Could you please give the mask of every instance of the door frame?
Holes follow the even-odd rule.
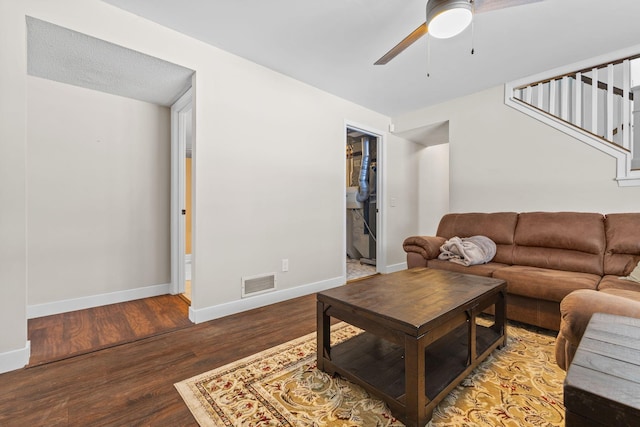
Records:
[[[368,126],[346,120],[343,127],[344,137],[344,147],[346,147],[347,141],[347,128],[368,134],[377,138],[377,163],[378,169],[376,173],[377,208],[376,221],[376,272],[381,273],[387,273],[386,262],[386,220],[385,209],[386,203],[385,190],[386,152],[386,133]],[[347,229],[346,225],[347,217],[346,198],[344,196],[343,211],[343,232],[342,241],[343,249],[342,251],[343,273],[346,282],[347,272],[346,251]],[[343,165],[344,169],[342,182],[344,187],[346,180],[346,162],[343,156]],[[344,188],[345,194],[346,197],[346,187]]]
[[[191,87],[171,107],[171,217],[170,221],[171,227],[171,294],[185,293],[185,240],[186,236],[185,221],[185,216],[181,211],[186,208],[185,204],[186,168],[185,164],[187,139],[186,128],[186,122],[191,112],[191,119],[194,123],[193,94]]]

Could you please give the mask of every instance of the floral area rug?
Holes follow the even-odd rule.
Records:
[[[383,402],[371,396],[360,387],[338,377],[332,377],[316,369],[316,334],[312,333],[303,337],[178,383],[174,384],[200,426],[314,426],[341,427],[354,426],[389,427],[404,426],[396,420]],[[556,364],[553,356],[555,336],[547,331],[517,324],[508,324],[508,343],[504,348],[496,350],[439,404],[434,411],[429,427],[459,426],[538,426],[547,427],[564,425],[564,413],[562,389],[565,374]],[[363,332],[343,322],[332,327],[331,341],[335,344]]]

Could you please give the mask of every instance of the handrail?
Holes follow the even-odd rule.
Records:
[[[524,89],[528,87],[534,87],[540,84],[544,84],[560,80],[564,77],[576,78],[578,72],[573,73],[569,73],[553,78],[543,80],[533,83],[527,85],[523,85],[515,88],[515,90],[520,90]],[[581,77],[582,82],[592,86],[593,83],[593,79],[587,76],[583,75]],[[613,89],[614,94],[620,96],[624,96],[624,90],[614,86]],[[598,89],[608,90],[608,84],[598,80]],[[629,91],[629,100],[633,102],[633,93]]]
[[[609,64],[613,65],[617,65],[622,63],[627,60],[631,61],[640,58],[640,54],[635,54],[637,55],[634,55],[622,58],[605,63],[604,63],[587,68],[580,70],[575,71],[574,73],[582,73],[590,71],[595,68],[601,69],[602,68],[606,68]]]
[[[629,88],[624,90],[614,85],[613,76],[614,72],[613,63],[608,63],[603,69],[607,70],[608,77],[606,83],[598,79],[599,74],[598,69],[590,69],[594,72],[592,77],[576,72],[565,73],[560,77],[553,77],[530,84],[524,84],[512,89],[520,92],[520,96],[514,96],[518,101],[525,102],[566,123],[570,123],[595,136],[597,128],[597,105],[604,102],[606,107],[605,116],[605,135],[596,135],[596,136],[628,150],[632,134],[624,128],[614,128],[620,119],[623,123],[629,119],[630,109],[629,103],[635,98]],[[577,118],[575,124],[566,120],[569,113],[569,104],[581,102],[583,89],[569,93],[569,85],[565,85],[571,79],[589,85],[588,92],[592,93],[590,129],[582,126],[581,118]],[[613,96],[619,97],[623,103],[621,111],[614,118],[613,107]],[[540,107],[544,94],[543,86],[549,88],[549,105],[548,110]],[[538,105],[532,105],[532,90],[537,90],[536,98]],[[626,80],[623,84],[629,84],[629,68],[625,69]],[[627,58],[620,60],[616,60],[616,64],[629,64]],[[557,96],[561,96],[560,110],[556,113],[557,103]],[[599,90],[604,91],[608,95],[602,98],[595,92]],[[618,136],[622,135],[622,141],[614,141],[614,137]],[[581,107],[575,106],[577,112],[581,111]],[[556,83],[560,83],[559,88]],[[636,56],[640,58],[640,54]]]
[[[613,93],[620,96],[624,96],[624,90],[614,86],[613,87]],[[589,77],[583,75],[581,79],[583,83],[587,84],[592,85],[593,79]],[[608,90],[608,85],[605,83],[598,80],[598,87],[599,89]],[[629,93],[629,100],[633,102],[633,94],[630,90]],[[575,78],[575,73],[573,76],[574,80]]]
[[[599,64],[594,66],[571,72],[563,74],[524,85],[514,88],[514,90],[525,89],[523,88],[536,86],[539,84],[543,84],[548,83],[552,81],[560,80],[564,77],[571,77],[575,78],[578,73],[583,73],[592,71],[594,69],[601,69],[605,68],[609,65],[617,65],[622,63],[627,60],[631,61],[640,58],[640,54],[630,56],[626,57],[611,61],[611,62]],[[607,85],[605,83],[599,82],[598,88],[603,89],[600,85],[601,84]],[[621,89],[614,87],[614,93],[617,90],[622,91]],[[583,82],[587,83],[586,82],[583,75]],[[606,85],[604,89],[606,90]]]

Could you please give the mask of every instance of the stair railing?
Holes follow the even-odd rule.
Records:
[[[616,178],[621,186],[640,185],[640,141],[634,142],[633,128],[634,118],[634,94],[631,88],[632,83],[631,79],[632,61],[640,58],[640,54],[633,54],[617,59],[597,62],[598,65],[586,66],[579,64],[578,71],[554,70],[551,77],[540,77],[509,83],[505,86],[505,103],[567,133],[592,146],[617,158],[617,174]],[[638,105],[635,118],[640,123],[640,107]],[[636,95],[640,96],[640,89]]]

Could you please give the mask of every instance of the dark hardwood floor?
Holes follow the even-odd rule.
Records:
[[[316,331],[316,311],[315,294],[280,303],[127,343],[69,358],[0,375],[0,426],[197,426],[196,422],[173,386],[177,382],[306,334]]]
[[[30,367],[102,349],[183,328],[191,325],[188,315],[189,305],[180,295],[163,295],[154,297],[114,304],[28,320],[28,332],[31,348]]]

